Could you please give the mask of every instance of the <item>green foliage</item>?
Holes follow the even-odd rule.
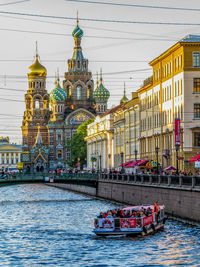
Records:
[[[84,139],[87,135],[87,125],[93,122],[93,120],[87,120],[87,121],[80,125],[77,129],[77,133],[74,135],[73,136],[71,142],[67,140],[66,147],[71,149],[71,160],[67,162],[69,166],[74,168],[78,167],[75,165],[80,161],[81,168],[82,170],[83,165],[86,164],[87,152],[87,147],[86,142]],[[79,158],[80,160],[78,160]]]

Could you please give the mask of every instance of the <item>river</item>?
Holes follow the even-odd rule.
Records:
[[[105,201],[44,185],[40,184],[17,185],[0,188],[0,231],[1,235],[0,248],[0,266],[27,266],[31,267],[40,266],[99,266],[97,267],[115,266],[200,266],[200,228],[191,226],[175,221],[167,221],[165,230],[150,236],[131,238],[121,237],[99,238],[92,233],[93,225],[93,218],[102,210],[104,211],[119,206],[115,203]]]

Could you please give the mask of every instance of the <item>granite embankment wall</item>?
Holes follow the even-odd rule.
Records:
[[[76,192],[85,194],[93,196],[96,196],[97,191],[96,188],[83,185],[72,184],[52,183],[48,183],[45,185],[53,186],[61,189],[70,190]]]
[[[117,182],[99,181],[98,185],[97,196],[107,199],[113,200],[133,205],[142,204],[151,204],[157,201],[161,204],[165,204],[165,209],[167,213],[173,216],[178,217],[187,221],[192,221],[200,223],[200,189],[188,188],[168,187],[153,185],[146,185],[126,184]]]
[[[101,179],[98,181],[97,188],[83,185],[71,184],[53,183],[48,185],[54,186],[59,188],[81,193],[106,199],[108,200],[112,200],[131,205],[146,204],[154,204],[156,200],[161,204],[165,204],[165,209],[168,214],[186,221],[196,222],[200,223],[200,187],[188,187],[168,185],[154,184],[140,184],[121,181],[105,180]]]

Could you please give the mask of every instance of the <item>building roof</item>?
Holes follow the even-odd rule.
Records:
[[[184,37],[184,38],[179,41],[180,42],[200,42],[200,35],[192,35],[190,34]]]
[[[188,35],[186,36],[182,39],[177,42],[161,54],[157,57],[151,61],[150,60],[149,65],[151,65],[151,66],[155,64],[159,60],[165,57],[182,45],[189,43],[195,43],[200,45],[200,35]]]
[[[125,104],[123,104],[125,103],[121,104],[112,108],[111,109],[106,111],[105,113],[101,114],[101,117],[103,117],[109,114],[111,114],[124,107]]]
[[[4,143],[6,144],[0,144],[0,152],[10,151],[11,152],[18,152],[22,151],[22,146],[20,145],[12,144],[8,144]]]

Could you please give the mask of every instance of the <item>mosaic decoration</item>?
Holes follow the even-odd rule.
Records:
[[[28,153],[22,153],[21,156],[22,158],[22,162],[30,162],[30,154]]]
[[[104,102],[108,101],[108,100],[110,96],[110,94],[108,90],[104,87],[102,83],[99,85],[100,86],[96,88],[93,95],[94,95],[95,100],[98,102],[101,101],[99,102]]]
[[[90,119],[82,113],[78,113],[80,114],[76,115],[73,117],[72,118],[70,121],[70,124],[81,124],[87,120]]]
[[[65,90],[61,88],[60,84],[58,83],[55,89],[53,89],[50,95],[50,101],[52,102],[56,101],[60,102],[64,102],[67,96],[67,95]]]
[[[73,30],[72,35],[74,38],[81,38],[83,35],[83,30],[78,27],[80,26],[78,26]]]

